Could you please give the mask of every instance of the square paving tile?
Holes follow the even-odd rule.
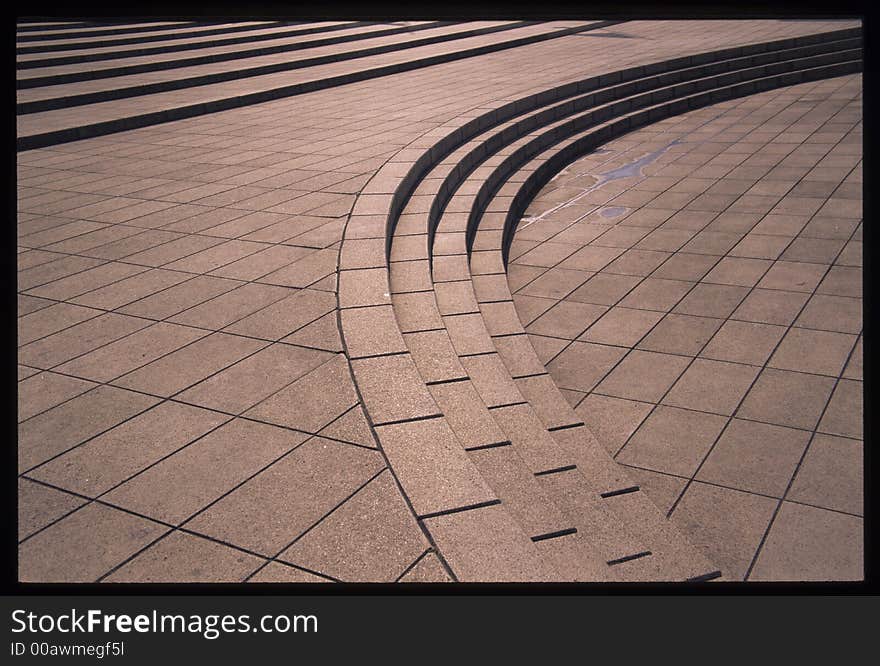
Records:
[[[856,344],[845,369],[843,376],[849,379],[863,379],[863,362],[862,337],[860,336],[858,341]]]
[[[757,233],[749,233],[729,252],[729,256],[762,259],[776,260],[789,244],[791,239],[785,236],[768,235]]]
[[[207,331],[166,323],[158,323],[60,366],[60,371],[100,382],[107,382],[123,374],[127,373],[192,342],[207,335]]]
[[[852,514],[863,515],[863,476],[864,444],[858,440],[821,434],[816,434],[813,439],[790,490],[787,499],[794,501]]]
[[[602,269],[624,253],[624,250],[620,248],[606,247],[587,245],[576,252],[559,264],[559,269],[571,269],[579,271],[585,271],[596,272]],[[627,273],[624,271],[608,271],[615,273]],[[572,248],[575,246],[567,246]]]
[[[706,343],[711,339],[722,323],[721,319],[674,314],[669,314],[653,328],[651,332],[639,343],[638,348],[653,351],[694,356],[698,354]]]
[[[160,320],[171,317],[208,300],[242,285],[240,281],[201,275],[125,306],[118,311],[138,317],[143,317]]]
[[[559,302],[531,323],[526,329],[529,333],[574,339],[580,335],[607,310],[604,306],[574,302],[565,300]]]
[[[862,439],[863,435],[863,385],[861,381],[841,379],[835,388],[830,401],[817,429],[822,432]]]
[[[673,308],[688,292],[693,287],[693,283],[684,281],[661,279],[652,277],[644,280],[624,297],[618,304],[623,307],[667,312]]]
[[[812,292],[817,286],[825,273],[826,265],[786,261],[776,261],[758,283],[759,287],[765,289],[775,289],[799,292]]]
[[[268,562],[270,563],[258,571],[247,580],[248,583],[324,583],[331,582],[331,579],[318,576],[313,574],[291,566],[277,562]]]
[[[336,299],[332,293],[313,289],[301,289],[282,299],[237,321],[225,329],[227,333],[278,341],[336,308]]]
[[[188,529],[269,556],[277,554],[308,529],[317,523],[383,468],[381,457],[378,452],[313,436],[291,453],[253,477],[185,524]]]
[[[697,281],[704,277],[719,259],[715,256],[692,253],[678,252],[672,256],[651,274],[653,278],[684,281]]]
[[[250,283],[243,285],[183,311],[171,318],[171,322],[213,330],[219,330],[283,298],[292,292],[288,288]]]
[[[198,340],[149,364],[120,377],[112,382],[116,385],[157,395],[170,396],[237,362],[269,344],[262,341],[219,333],[213,333]]]
[[[856,297],[862,297],[862,272],[861,268],[844,266],[832,266],[817,289],[817,293],[841,296]]]
[[[38,368],[51,368],[73,358],[92,351],[150,325],[149,321],[143,319],[108,313],[82,322],[21,347],[18,353],[18,362]]]
[[[770,260],[736,257],[725,257],[701,280],[706,283],[752,287],[757,283],[772,264]]]
[[[23,421],[94,388],[98,384],[76,378],[49,372],[37,372],[39,373],[18,382],[18,422]]]
[[[647,351],[633,350],[620,363],[595,389],[599,393],[624,398],[653,402],[657,402],[682,373],[690,361],[681,356],[657,353]]]
[[[777,500],[735,490],[695,482],[688,489],[670,518],[696,547],[700,549],[722,572],[727,580],[743,580],[752,559],[776,507]]]
[[[614,307],[609,310],[583,334],[578,339],[583,341],[630,347],[634,346],[663,317],[662,313],[621,307]]]
[[[340,580],[358,582],[394,582],[416,558],[430,546],[408,509],[390,473],[386,471],[369,483],[329,516],[279,555],[279,559],[330,575]]]
[[[119,486],[104,496],[106,502],[173,524],[178,524],[211,503],[306,439],[304,434],[236,418]]]
[[[603,273],[597,273],[586,282],[575,290],[568,296],[567,300],[600,305],[612,305],[621,299],[634,287],[640,282],[640,278],[636,276],[618,275]]]
[[[761,373],[737,412],[739,417],[798,428],[811,429],[815,427],[834,385],[832,378],[774,369],[766,367]]]
[[[696,479],[754,493],[782,498],[809,441],[809,432],[760,423],[733,419],[702,466]]]
[[[701,357],[737,363],[743,363],[760,366],[764,364],[786,331],[785,327],[758,323],[732,320],[728,320],[720,328],[700,354]]]
[[[35,482],[19,476],[18,485],[18,537],[19,541],[31,535],[82,505],[86,501],[81,498]]]
[[[864,578],[863,549],[863,523],[862,518],[784,501],[752,570],[750,580],[799,581],[858,581]]]
[[[720,433],[726,421],[723,417],[660,405],[648,416],[618,455],[617,460],[621,463],[687,477],[692,476]]]
[[[793,322],[808,298],[808,294],[766,289],[754,289],[734,312],[731,318],[739,320],[787,326]]]
[[[728,317],[748,293],[748,288],[739,286],[699,283],[675,306],[673,313],[708,317],[723,318]]]
[[[19,309],[19,318],[17,322],[17,333],[18,345],[22,346],[34,341],[62,330],[81,322],[103,314],[100,310],[66,303],[53,303],[49,301],[43,301],[49,306],[28,314]]]
[[[245,412],[246,417],[308,432],[315,433],[353,406],[358,400],[350,374],[348,364],[343,355],[335,355],[332,359],[322,364]]]
[[[627,352],[622,348],[575,341],[567,348],[549,363],[548,368],[557,384],[561,388],[577,390],[585,392],[591,391],[596,385],[614,366]]]
[[[283,344],[273,344],[200,382],[175,397],[180,400],[209,408],[239,414],[330,359],[332,355],[326,352],[301,348]]]
[[[124,421],[158,403],[159,399],[128,391],[105,386],[98,387],[36,416],[20,424],[18,430],[18,456],[20,473],[49,459]]]
[[[758,374],[760,368],[733,363],[696,358],[663,399],[664,404],[690,409],[726,415],[732,414]]]
[[[166,526],[115,509],[97,504],[91,504],[71,514],[23,543],[19,548],[19,560],[18,579],[22,582],[66,583],[71,582],[94,582],[142,548],[159,537],[167,530]]]
[[[106,582],[126,583],[241,583],[264,562],[261,558],[191,534],[175,531],[155,543],[108,576]]]
[[[848,333],[859,333],[862,329],[862,304],[860,299],[847,297],[818,294],[814,294],[794,324],[799,327]]]
[[[532,296],[560,299],[573,291],[594,274],[585,270],[571,270],[561,267],[557,267],[548,270],[530,282],[527,286],[516,289],[512,283],[511,288],[517,293]]]
[[[165,402],[123,423],[35,469],[30,474],[33,478],[92,497],[98,496],[129,477],[224,423],[230,417],[214,412],[173,402]]]
[[[623,446],[629,437],[642,422],[653,407],[648,403],[632,401],[595,394],[586,396],[582,402],[578,405],[575,411],[584,421],[588,428],[600,443],[609,453],[614,454]]]
[[[856,336],[847,334],[796,328],[791,328],[784,337],[768,363],[768,367],[834,376],[839,376],[856,341]]]

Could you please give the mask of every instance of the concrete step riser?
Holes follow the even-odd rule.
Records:
[[[64,39],[102,37],[109,35],[130,34],[146,32],[155,32],[177,30],[184,30],[202,25],[222,24],[221,20],[202,23],[188,22],[181,22],[175,25],[136,26],[100,29],[92,31],[81,31],[63,32],[59,27],[58,32],[52,31],[47,34],[31,35],[26,34],[17,36],[17,42],[47,41]],[[32,28],[28,30],[24,30],[24,32],[37,32],[39,28]],[[88,27],[81,24],[80,27]],[[23,31],[19,28],[17,32]]]
[[[356,71],[346,74],[212,101],[204,103],[181,106],[165,110],[21,137],[17,138],[17,150],[22,151],[149,126],[279,99],[431,66],[541,42],[604,27],[618,23],[614,21],[606,21],[545,32],[505,41],[369,69]]]
[[[149,84],[126,87],[18,103],[15,108],[18,115],[22,115],[152,94],[234,80],[362,58],[470,37],[496,33],[520,27],[528,23],[520,23],[466,30],[427,38],[413,39],[406,42],[353,50],[321,56],[243,69],[238,68],[222,72]]]
[[[571,119],[540,135],[508,156],[485,182],[477,196],[468,231],[468,246],[472,244],[475,231],[474,221],[507,177],[527,161],[553,145],[589,128],[610,122],[615,118],[626,115],[649,122],[662,118],[660,108],[672,110],[683,106],[673,104],[677,100],[689,99],[699,103],[700,99],[720,101],[722,92],[726,90],[748,94],[749,83],[763,81],[762,85],[774,86],[783,85],[797,73],[820,67],[833,67],[838,64],[854,61],[854,57],[860,57],[861,51],[848,49],[843,52],[825,54],[792,61],[785,61],[769,66],[754,68],[708,77],[612,102],[583,115]],[[649,108],[651,112],[634,114],[635,110]],[[662,108],[658,103],[668,101]]]
[[[204,64],[230,61],[294,51],[372,38],[389,36],[448,26],[454,23],[437,21],[415,26],[408,26],[328,38],[311,40],[260,48],[241,50],[225,53],[189,57],[172,60],[69,73],[20,79],[15,83],[18,90],[123,76],[155,71],[163,71]],[[164,54],[171,51],[161,50],[157,52]]]
[[[215,39],[190,43],[169,44],[158,46],[98,53],[71,55],[20,61],[16,63],[16,69],[36,69],[46,67],[110,60],[200,49],[212,48],[315,34],[319,33],[353,29],[370,25],[374,23],[361,21],[327,25],[323,26],[280,31],[267,34]],[[168,41],[178,39],[175,35],[168,38]],[[93,45],[89,43],[82,48],[88,49]]]
[[[472,163],[466,165],[461,163],[448,175],[447,182],[457,184],[453,186],[447,185],[446,191],[441,186],[441,191],[438,195],[438,199],[435,200],[430,217],[434,219],[428,226],[433,227],[432,231],[436,231],[436,225],[439,221],[440,215],[452,192],[464,179],[482,159],[488,154],[492,152],[492,148],[500,147],[505,142],[496,140],[495,144],[488,148],[484,145],[479,146],[468,154]],[[675,568],[673,559],[669,557],[667,553],[660,553],[660,560],[655,559],[654,563],[647,568],[656,567],[661,561],[665,560],[665,568]],[[740,81],[743,76],[734,74],[734,76],[716,76],[714,82],[721,85],[734,81]],[[646,560],[649,558],[632,558],[625,556],[619,559],[621,564],[626,563],[627,567],[632,568],[634,564],[637,568],[639,565],[635,563],[640,559]],[[675,539],[678,535],[671,535],[666,534],[661,536],[659,543],[654,538],[654,542],[659,544],[663,548],[668,547],[670,538]],[[684,575],[687,577],[697,577],[704,576],[712,573],[708,571],[702,571],[698,569],[687,570],[689,573]],[[533,128],[537,124],[532,118],[531,120],[520,123],[520,127],[527,131]],[[506,167],[504,170],[499,169],[495,172],[503,175],[498,176],[499,188],[502,178],[510,174],[510,172]],[[476,227],[470,230],[469,247],[470,250],[470,244],[473,240],[473,236],[476,232]],[[788,63],[784,63],[779,67],[783,71],[793,68]],[[811,59],[807,58],[806,63],[815,64],[818,60],[814,57]],[[506,134],[514,139],[516,135],[516,131],[510,131]],[[471,215],[476,215],[477,222],[482,215],[482,210],[477,213]],[[560,133],[556,132],[550,133],[547,134],[552,137],[558,137]],[[636,576],[642,575],[648,569],[641,567],[641,574],[635,573]],[[829,60],[827,56],[819,56],[821,62]],[[431,151],[428,155],[434,156],[441,151]],[[565,506],[564,499],[557,497],[556,502],[562,501],[562,505]],[[644,504],[644,500],[641,496],[637,501],[637,505],[640,502]],[[392,238],[389,234],[388,238],[389,242],[389,254]],[[656,578],[658,574],[656,569],[653,569],[654,573],[651,575]],[[655,99],[650,96],[646,96],[649,102]],[[832,53],[831,57],[832,61],[836,56]],[[681,576],[681,571],[673,577]],[[525,153],[527,161],[529,153]],[[569,506],[569,515],[571,516],[571,509]],[[644,512],[645,508],[644,506],[640,509]],[[668,76],[664,82],[670,80]],[[675,549],[670,547],[669,550],[672,551]],[[701,74],[706,70],[698,72]],[[715,72],[720,68],[716,67]],[[395,211],[392,211],[393,218]],[[620,105],[616,110],[620,110]],[[573,131],[576,135],[577,130]],[[437,202],[442,198],[444,200]],[[696,566],[702,566],[702,563]],[[617,517],[623,518],[622,515]],[[459,136],[462,132],[458,132]],[[564,135],[559,138],[564,138]],[[484,203],[483,208],[486,208]],[[657,509],[654,509],[655,514]]]
[[[625,119],[608,123],[598,131],[589,133],[543,163],[526,181],[516,195],[507,217],[504,234],[504,260],[506,265],[509,249],[518,221],[531,199],[564,165],[585,154],[600,144],[647,124],[675,115],[730,99],[749,95],[779,87],[850,74],[862,71],[862,60],[851,60],[840,63],[788,73],[714,89],[676,100],[638,112]]]
[[[735,61],[748,57],[774,57],[774,52],[817,46],[822,49],[825,45],[847,40],[860,39],[861,31],[857,29],[846,29],[822,34],[727,49],[674,59],[646,66],[634,67],[566,84],[504,105],[489,113],[483,114],[467,122],[455,131],[444,137],[418,159],[396,190],[392,201],[388,227],[389,240],[405,203],[428,172],[459,147],[483,133],[514,118],[568,98],[640,79],[652,81],[659,75],[727,60]]]
[[[736,61],[726,61],[715,65],[678,71],[659,77],[653,77],[624,85],[613,86],[541,112],[512,125],[474,148],[445,179],[431,210],[432,223],[428,230],[432,240],[439,218],[450,198],[467,175],[490,155],[516,141],[529,132],[550,124],[559,125],[557,130],[561,136],[612,117],[622,107],[611,103],[627,98],[630,105],[650,104],[656,98],[691,89],[681,84],[685,81],[698,79],[711,70],[737,68]],[[848,49],[845,53],[835,52],[812,57],[801,64],[824,64],[850,58]],[[564,118],[595,107],[600,104],[606,105],[600,110],[595,110],[592,114],[573,119],[563,124]],[[661,90],[650,95],[630,95],[664,87],[673,84],[668,91]],[[782,71],[790,71],[792,66],[788,60],[774,65]],[[738,81],[741,77],[738,72],[727,75]],[[715,77],[713,81],[724,82],[726,77]],[[837,43],[847,47],[855,45],[847,40],[847,44]],[[708,85],[712,82],[705,78],[701,85]],[[485,201],[490,195],[480,193]],[[803,49],[815,50],[812,45]]]
[[[166,40],[170,39],[168,35],[157,35],[153,36],[146,36],[94,41],[81,42],[64,44],[41,44],[34,46],[16,47],[17,55],[69,50],[81,48],[93,48],[97,46],[107,47]],[[236,26],[203,31],[193,31],[176,33],[175,37],[191,37],[206,36],[214,34],[227,34],[267,28],[280,23],[281,22],[272,22],[262,25]]]

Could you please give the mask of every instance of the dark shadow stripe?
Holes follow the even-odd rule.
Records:
[[[57,85],[158,71],[163,71],[211,63],[223,62],[288,52],[366,39],[382,37],[449,26],[452,22],[434,22],[421,25],[401,27],[339,36],[217,54],[194,56],[170,60],[61,74],[26,78],[16,81],[16,88],[20,90],[52,85]]]
[[[560,537],[569,535],[577,533],[577,528],[569,528],[561,530],[541,535],[531,537],[532,542],[537,542]]]
[[[612,560],[607,561],[607,565],[611,566],[642,558],[653,555],[651,551],[644,551],[642,552],[627,556]]]
[[[16,64],[16,69],[28,69],[117,59],[183,51],[210,48],[293,37],[297,36],[345,30],[373,25],[377,22],[371,21],[358,21],[333,25],[279,31],[262,35],[249,35],[227,38],[221,38],[186,44],[172,44],[100,53],[69,55],[65,55],[35,60],[22,61]]]
[[[474,504],[440,511],[418,516],[418,520],[423,521],[429,519],[463,512],[502,504],[500,500],[496,499]]]
[[[601,498],[609,498],[622,495],[629,494],[636,492],[640,490],[640,486],[633,486],[617,490],[600,493]]]

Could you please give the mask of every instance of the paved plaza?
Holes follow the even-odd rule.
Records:
[[[862,57],[859,20],[303,22],[19,23],[17,37],[18,229],[18,577],[21,582],[460,582],[857,581],[863,579],[862,284]]]

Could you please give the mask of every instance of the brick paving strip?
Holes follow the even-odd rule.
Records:
[[[360,259],[344,252],[355,238],[386,246],[382,198],[420,154],[470,119],[521,97],[584,77],[583,61],[597,74],[680,55],[685,38],[691,52],[839,29],[852,22],[758,22],[707,22],[706,30],[690,32],[695,24],[640,22],[543,42],[204,117],[19,154],[20,410],[21,580],[196,580],[569,580],[557,568],[582,553],[546,555],[548,545],[573,535],[566,527],[528,537],[511,517],[513,499],[499,501],[470,463],[453,455],[448,480],[470,475],[470,487],[438,478],[429,461],[460,446],[447,427],[415,441],[409,429],[438,421],[435,408],[406,391],[369,416],[384,445],[379,449],[363,409],[392,385],[418,377],[423,368],[400,362],[398,338],[384,336],[387,307],[356,309],[358,296],[380,291],[389,267],[372,267],[372,249]],[[652,558],[631,549],[613,562],[620,572]],[[340,279],[359,278],[357,289],[336,291],[337,255],[345,233]],[[425,261],[418,246],[403,241],[400,263]],[[357,350],[372,348],[371,331],[390,352],[378,356]],[[406,490],[412,479],[424,481],[422,495]],[[363,326],[346,329],[347,317],[364,316]],[[491,552],[498,545],[520,544],[515,551]],[[527,407],[500,401],[494,410]],[[466,74],[479,62],[480,80]]]

